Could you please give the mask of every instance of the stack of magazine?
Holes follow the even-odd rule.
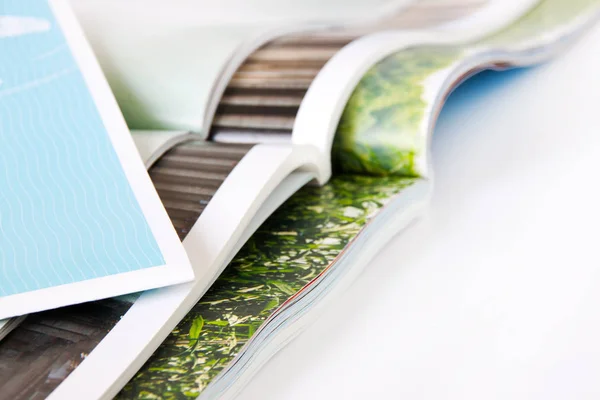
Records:
[[[0,76],[0,136],[7,150],[0,159],[0,320],[0,399],[179,399],[183,398],[224,399],[234,397],[261,366],[318,315],[318,311],[352,283],[385,242],[425,213],[434,182],[429,148],[438,114],[450,92],[469,76],[486,69],[503,69],[533,65],[557,56],[600,18],[600,0],[446,0],[279,2],[224,2],[210,7],[191,1],[72,0],[0,0]]]

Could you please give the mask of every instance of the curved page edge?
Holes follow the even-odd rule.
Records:
[[[331,150],[334,136],[344,108],[358,82],[369,68],[385,57],[394,53],[412,46],[428,44],[451,44],[475,40],[491,34],[503,28],[523,15],[539,2],[539,0],[511,0],[510,8],[496,2],[477,13],[486,23],[483,27],[477,18],[467,17],[462,24],[458,20],[451,25],[457,29],[443,29],[443,36],[435,29],[420,31],[390,31],[369,35],[352,42],[337,53],[315,77],[302,102],[293,128],[292,139],[293,144],[311,144],[317,147],[321,155],[318,180],[321,185],[331,177]],[[472,24],[480,30],[469,29]],[[494,15],[491,11],[498,12]]]
[[[219,102],[233,76],[250,55],[259,48],[271,41],[288,34],[296,34],[340,26],[350,26],[353,24],[366,23],[383,18],[392,12],[397,12],[415,2],[417,0],[397,0],[391,1],[380,8],[375,15],[360,21],[352,20],[343,23],[338,22],[322,23],[308,23],[286,28],[277,28],[267,31],[260,35],[240,44],[237,49],[224,64],[217,79],[213,84],[210,91],[209,98],[203,113],[202,137],[207,138],[210,136],[210,131],[216,112]]]
[[[199,140],[203,138],[188,131],[158,131],[132,130],[131,133],[137,149],[147,169],[151,167],[155,162],[174,146],[188,141]]]

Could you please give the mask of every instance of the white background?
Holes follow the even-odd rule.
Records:
[[[600,66],[600,26],[559,59],[537,68],[514,72],[485,74],[470,81],[452,96],[436,130],[434,146],[436,177],[436,191],[429,217],[391,241],[384,251],[371,263],[352,288],[330,305],[318,321],[275,357],[259,373],[239,397],[243,400],[403,398],[407,399],[597,399],[600,395]]]
[[[174,25],[196,24],[220,26],[230,24],[254,25],[267,24],[296,23],[304,21],[320,22],[343,21],[356,19],[363,20],[368,17],[375,18],[374,13],[399,9],[415,0],[250,0],[126,0],[69,0],[79,13],[92,19],[95,14],[104,20],[128,17],[129,26],[139,23],[148,18],[153,19],[153,23],[162,23]],[[450,3],[461,0],[418,0],[430,3]],[[462,0],[468,3],[478,0]],[[155,16],[163,16],[159,20]]]

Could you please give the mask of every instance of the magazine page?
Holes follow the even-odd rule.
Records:
[[[384,58],[365,73],[349,99],[336,134],[332,154],[333,163],[339,171],[371,175],[385,175],[390,173],[413,176],[430,176],[428,145],[431,134],[431,123],[435,120],[445,97],[463,80],[484,69],[495,69],[499,70],[533,64],[546,60],[567,47],[597,20],[600,4],[594,0],[580,0],[567,4],[559,0],[542,0],[538,5],[517,21],[502,31],[466,45],[454,46],[431,45],[403,50]],[[379,113],[395,111],[393,118],[378,118]],[[368,42],[364,41],[362,46],[369,46]]]
[[[3,4],[0,20],[0,51],[7,56],[0,63],[0,135],[5,150],[0,160],[3,165],[0,183],[6,190],[1,193],[0,207],[3,211],[0,245],[2,278],[0,282],[0,319],[42,310],[185,282],[193,278],[192,268],[140,159],[107,83],[71,12],[64,1],[31,0],[26,2],[7,0]]]
[[[77,305],[29,315],[12,334],[7,335],[0,343],[0,399],[9,400],[32,398],[45,398],[58,384],[64,380],[87,354],[88,350],[99,343],[106,333],[132,304],[132,297],[124,297]]]
[[[357,1],[343,3],[345,11],[356,7],[355,18],[317,21],[315,15],[322,12],[321,8],[335,10],[340,1],[310,2],[296,2],[292,8],[287,1],[276,7],[272,1],[260,3],[254,13],[248,10],[250,5],[228,8],[227,2],[206,6],[219,15],[205,16],[201,3],[187,1],[177,2],[180,8],[164,2],[128,2],[88,0],[77,0],[73,5],[113,90],[130,128],[148,130],[186,130],[206,135],[211,112],[209,107],[212,98],[219,97],[215,84],[222,79],[232,61],[241,62],[253,51],[267,42],[288,33],[298,33],[342,25],[353,27],[376,21],[369,26],[370,31],[395,28],[419,28],[459,18],[485,4],[490,0],[428,0],[424,2],[388,0],[375,2]],[[379,20],[392,20],[401,15],[407,16],[391,24],[382,24]],[[355,38],[366,32],[355,32]],[[261,10],[266,17],[260,18]],[[298,19],[302,14],[308,17]]]

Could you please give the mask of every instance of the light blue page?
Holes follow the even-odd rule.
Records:
[[[0,297],[166,264],[164,258],[134,195],[81,73],[46,0],[0,0],[0,216]]]

